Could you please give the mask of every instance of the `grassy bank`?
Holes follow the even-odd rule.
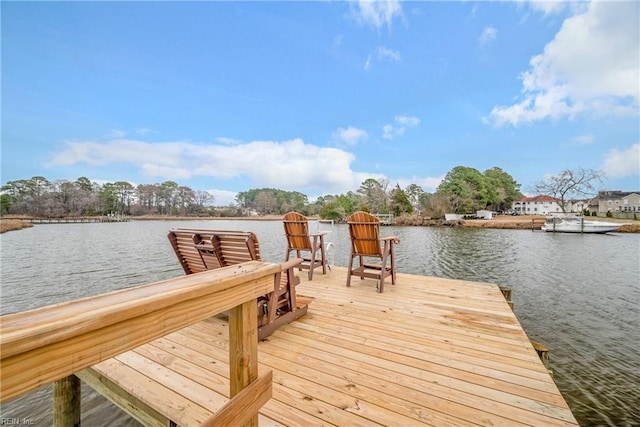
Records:
[[[19,230],[23,228],[32,227],[33,225],[29,223],[16,219],[0,219],[0,233],[2,233],[10,231]]]

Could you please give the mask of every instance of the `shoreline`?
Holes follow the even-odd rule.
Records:
[[[447,226],[452,227],[477,228],[524,230],[532,230],[532,220],[544,221],[545,216],[523,216],[519,217],[507,216],[498,216],[493,219],[478,219],[451,221],[437,220],[428,220],[420,218],[400,219],[398,226],[416,226],[439,227]],[[222,220],[267,221],[282,221],[283,215],[272,215],[245,217],[205,217],[161,216],[145,215],[136,217],[128,217],[132,221],[156,220],[161,221],[192,221],[207,220],[211,221]],[[0,218],[0,233],[32,227],[34,225],[21,219],[29,219],[29,217],[11,216],[7,218]],[[590,217],[590,219],[626,223],[615,232],[626,233],[640,233],[640,221],[626,220],[621,220],[606,218]],[[312,216],[308,219],[317,220],[318,216]]]
[[[543,222],[546,217],[541,215],[536,216],[525,216],[519,217],[499,216],[494,219],[486,220],[481,219],[469,220],[462,220],[464,227],[473,228],[513,229],[525,229],[532,230],[532,220]],[[612,218],[590,217],[585,217],[585,219],[596,221],[614,222],[626,224],[614,232],[616,233],[640,233],[640,221],[635,220],[623,220]]]
[[[4,232],[19,230],[25,228],[33,227],[33,224],[23,221],[19,219],[6,219],[2,218],[0,221],[0,233],[6,233]]]

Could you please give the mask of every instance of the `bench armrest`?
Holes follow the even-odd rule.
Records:
[[[281,264],[281,272],[287,271],[288,270],[292,268],[294,268],[303,262],[303,258],[293,258]]]

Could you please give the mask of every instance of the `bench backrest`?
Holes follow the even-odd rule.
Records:
[[[257,236],[252,232],[229,230],[213,230],[182,228],[170,229],[168,237],[185,273],[190,274],[241,263],[254,260],[261,260]]]

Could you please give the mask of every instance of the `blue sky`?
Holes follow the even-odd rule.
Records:
[[[363,1],[271,2],[1,2],[2,34],[2,183],[34,176],[73,181],[82,175],[99,183],[127,180],[134,185],[168,181],[213,193],[216,205],[230,204],[238,191],[268,187],[305,193],[313,201],[318,195],[354,192],[366,178],[386,179],[392,186],[418,184],[426,191],[434,191],[446,173],[459,164],[483,171],[496,165],[512,175],[526,193],[546,175],[578,167],[600,169],[607,173],[600,189],[640,190],[640,43],[638,2],[498,2]]]

